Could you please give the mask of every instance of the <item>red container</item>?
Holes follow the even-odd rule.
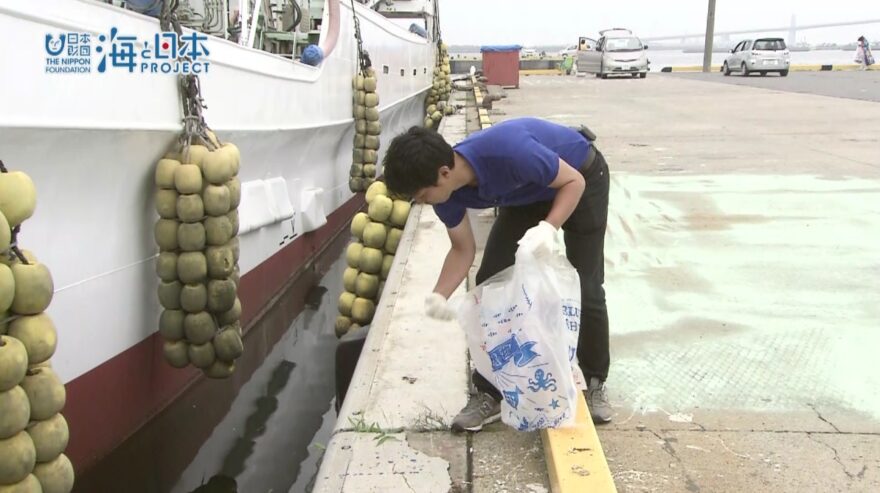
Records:
[[[518,88],[519,82],[520,46],[516,45],[510,46],[485,46],[481,47],[483,67],[483,73],[487,80],[487,84]]]

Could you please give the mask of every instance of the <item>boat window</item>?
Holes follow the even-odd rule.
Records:
[[[401,68],[400,71],[400,75],[403,76],[405,75],[405,69]]]
[[[389,66],[385,65],[383,65],[383,74],[389,74],[390,68],[389,70]]]
[[[413,70],[413,76],[417,76],[417,70],[415,67]]]

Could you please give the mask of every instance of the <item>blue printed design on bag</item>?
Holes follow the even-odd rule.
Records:
[[[557,399],[553,399],[551,402],[550,407],[554,409],[554,410],[558,408],[560,405],[559,406],[559,402]]]
[[[534,380],[530,378],[528,388],[533,392],[538,392],[542,390],[557,391],[556,380],[549,371],[545,376],[545,371],[540,368],[536,370]]]
[[[512,408],[517,409],[519,402],[519,395],[525,394],[517,387],[512,391],[503,391],[503,393],[505,400]]]
[[[574,359],[576,355],[576,347],[569,346],[569,360],[571,363]]]
[[[532,341],[528,341],[521,345],[516,339],[515,335],[511,335],[510,339],[501,343],[494,348],[488,351],[489,356],[492,364],[492,370],[496,372],[501,369],[512,359],[518,367],[523,367],[540,355],[531,349],[538,343]]]

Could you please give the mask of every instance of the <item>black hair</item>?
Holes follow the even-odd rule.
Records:
[[[866,41],[865,37],[864,36],[860,36],[858,39],[858,41],[862,41],[862,42]]]
[[[388,189],[394,193],[411,196],[420,190],[437,184],[438,170],[443,166],[454,167],[454,156],[452,147],[444,140],[442,136],[433,130],[417,126],[413,126],[405,133],[394,138],[387,149],[383,161],[383,172]]]

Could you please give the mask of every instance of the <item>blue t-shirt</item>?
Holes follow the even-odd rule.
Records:
[[[560,158],[573,167],[579,168],[587,156],[590,144],[583,135],[571,128],[535,118],[520,118],[505,121],[473,134],[458,144],[454,148],[472,167],[477,177],[477,187],[465,186],[452,193],[448,201],[434,206],[435,212],[448,228],[456,227],[463,219],[467,208],[486,208],[498,206],[515,206],[553,200],[558,190],[548,187],[558,174]]]

